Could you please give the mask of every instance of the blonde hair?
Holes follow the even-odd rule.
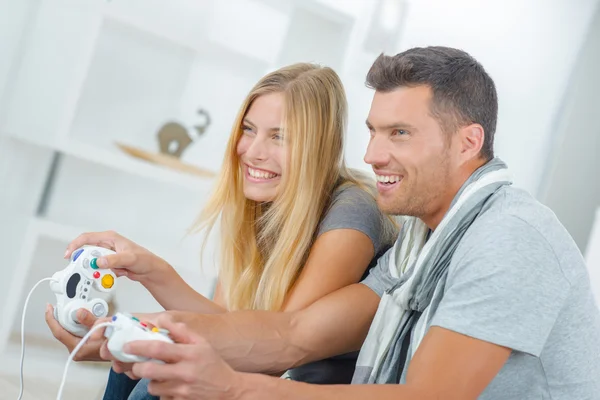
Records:
[[[367,189],[366,180],[346,168],[343,156],[343,142],[347,117],[347,103],[344,88],[338,76],[331,68],[300,62],[267,74],[254,86],[244,101],[234,122],[216,189],[191,230],[196,231],[206,228],[206,236],[220,220],[220,260],[219,279],[228,310],[256,309],[261,310],[280,310],[287,294],[295,282],[307,258],[320,222],[326,211],[335,188],[345,184],[355,184]],[[238,141],[242,134],[242,122],[253,101],[260,96],[271,93],[282,93],[284,99],[282,125],[288,155],[276,197],[271,204],[259,203],[244,197],[242,167],[236,151]]]

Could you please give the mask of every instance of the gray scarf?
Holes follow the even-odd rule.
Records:
[[[462,187],[454,199],[448,211],[434,232],[430,231],[422,221],[414,217],[406,217],[403,222],[401,232],[394,246],[378,262],[387,262],[388,272],[395,283],[385,291],[366,339],[359,355],[352,384],[374,383],[385,384],[401,382],[406,365],[423,338],[433,315],[430,311],[436,309],[438,304],[432,304],[436,290],[445,280],[452,257],[464,234],[479,215],[490,196],[502,187],[512,183],[507,167],[501,160],[495,158],[475,171]],[[407,338],[413,351],[407,351]],[[434,303],[439,303],[441,296],[435,296]]]

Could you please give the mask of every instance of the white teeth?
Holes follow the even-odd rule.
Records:
[[[397,175],[376,175],[376,178],[378,182],[385,183],[395,183],[400,181],[401,179],[401,177]]]
[[[261,171],[248,167],[248,171],[250,176],[254,178],[261,179],[270,179],[274,178],[278,175],[277,174]]]

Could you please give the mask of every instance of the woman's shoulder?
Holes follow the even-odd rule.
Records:
[[[330,204],[330,208],[341,205],[369,206],[371,208],[376,208],[377,213],[381,213],[377,206],[376,197],[374,190],[352,182],[348,182],[338,186],[338,187],[333,191]]]
[[[325,213],[319,227],[319,235],[335,229],[354,229],[365,233],[372,241],[377,252],[392,239],[394,229],[392,221],[378,208],[375,196],[369,189],[357,184],[349,182],[339,186],[333,192],[330,204]]]

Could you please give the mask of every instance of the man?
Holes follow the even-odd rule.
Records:
[[[393,57],[379,56],[367,75],[367,85],[375,90],[367,124],[371,137],[365,158],[378,177],[378,204],[385,213],[406,216],[398,243],[384,255],[365,281],[338,291],[295,313],[241,312],[207,316],[176,312],[160,316],[156,322],[170,330],[177,344],[133,343],[125,351],[163,360],[166,364],[145,363],[128,366],[116,363],[115,368],[150,380],[150,393],[176,399],[335,399],[543,399],[600,399],[600,315],[594,301],[584,261],[573,240],[551,212],[525,192],[513,187],[505,164],[494,156],[493,145],[497,114],[497,97],[494,83],[480,64],[463,51],[443,47],[413,48]],[[304,363],[361,349],[352,385],[318,386],[248,372],[277,373]]]

